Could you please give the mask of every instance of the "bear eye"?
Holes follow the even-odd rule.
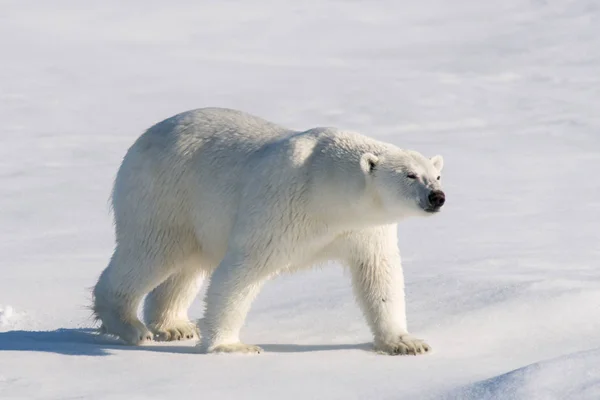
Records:
[[[369,168],[369,172],[373,172],[374,171],[376,167],[376,163],[372,160],[369,160],[368,162]]]
[[[417,177],[417,175],[413,173],[409,173],[405,176],[407,176],[407,178],[412,179],[416,179]]]
[[[435,179],[440,180],[441,178],[441,176],[439,176]]]

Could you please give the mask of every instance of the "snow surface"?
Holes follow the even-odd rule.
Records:
[[[400,399],[600,399],[600,230],[600,111],[600,4],[596,0],[316,1],[151,1],[1,0],[0,13],[0,399],[156,399],[188,397],[206,399]],[[353,300],[347,274],[334,267],[279,278],[268,284],[253,306],[242,338],[267,350],[259,356],[195,355],[190,341],[133,348],[94,334],[89,308],[90,290],[113,250],[113,232],[107,203],[112,181],[125,150],[146,127],[178,112],[206,105],[243,109],[297,130],[322,125],[353,129],[430,155],[441,153],[445,158],[444,178],[448,199],[444,212],[434,218],[406,221],[399,231],[407,283],[409,328],[432,345],[435,353],[420,357],[387,357],[370,352],[371,336]],[[201,295],[190,310],[193,318],[202,318]]]

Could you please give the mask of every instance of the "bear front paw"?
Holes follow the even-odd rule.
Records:
[[[375,340],[375,346],[376,350],[381,353],[393,355],[414,355],[425,354],[431,352],[431,348],[424,340],[416,338],[407,334],[400,336],[394,340]]]

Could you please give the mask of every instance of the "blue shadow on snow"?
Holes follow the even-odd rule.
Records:
[[[158,352],[184,354],[197,354],[197,349],[189,342],[171,342],[167,344],[156,342],[141,346],[127,346],[117,339],[104,335],[98,334],[96,329],[59,329],[52,331],[14,331],[0,332],[0,351],[16,351],[45,352],[75,356],[103,356],[112,355],[109,350]],[[268,353],[290,353],[347,350],[360,350],[369,351],[373,348],[371,343],[361,343],[357,344],[330,344],[308,345],[282,344],[258,344]],[[179,345],[179,343],[188,343],[188,345]]]

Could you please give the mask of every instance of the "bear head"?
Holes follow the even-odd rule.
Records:
[[[415,151],[395,149],[390,149],[377,154],[367,152],[361,156],[361,167],[369,186],[384,214],[392,220],[396,220],[411,216],[432,215],[440,211],[445,202],[445,194],[442,189],[441,178],[441,172],[443,168],[443,158],[439,154],[430,159]]]

